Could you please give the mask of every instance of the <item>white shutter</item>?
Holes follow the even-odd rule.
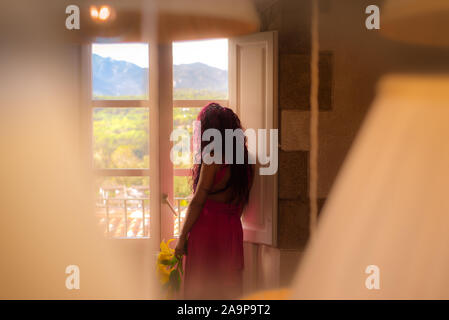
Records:
[[[229,39],[229,105],[240,117],[244,128],[261,129],[278,129],[277,108],[277,32],[264,32],[236,38]],[[257,166],[255,179],[252,189],[249,203],[244,212],[242,220],[244,231],[244,241],[259,243],[276,246],[277,220],[277,175],[260,175]],[[267,144],[271,143],[268,138]],[[266,149],[269,150],[269,144]]]

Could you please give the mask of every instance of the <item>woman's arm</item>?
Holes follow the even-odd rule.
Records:
[[[208,164],[203,164],[201,167],[199,179],[195,193],[188,207],[186,215],[186,219],[184,224],[175,250],[175,254],[179,256],[185,253],[185,245],[187,238],[187,236],[200,214],[207,199],[209,193],[213,185],[215,175],[219,167],[218,165],[214,164],[206,165]]]

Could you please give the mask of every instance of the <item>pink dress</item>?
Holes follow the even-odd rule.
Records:
[[[241,221],[242,206],[207,199],[200,215],[191,230],[188,237],[184,281],[184,299],[215,299],[238,298],[242,292],[242,273],[244,264],[243,251],[243,233]],[[214,185],[224,178],[226,166],[223,166],[216,174]]]

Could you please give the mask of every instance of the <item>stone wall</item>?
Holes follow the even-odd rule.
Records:
[[[300,260],[301,254],[309,237],[308,169],[309,161],[309,125],[310,57],[310,1],[262,0],[256,2],[261,19],[261,31],[277,30],[278,34],[279,64],[279,89],[278,94],[280,141],[279,159],[278,238],[278,263],[279,285],[284,286],[288,284]],[[320,108],[326,104],[326,108],[331,108],[330,95],[324,95],[320,87]],[[321,102],[327,99],[327,103]]]
[[[308,170],[309,162],[310,70],[310,20],[311,4],[310,0],[300,1],[296,0],[256,1],[262,22],[261,31],[278,30],[279,46],[279,114],[280,124],[279,185],[279,204],[278,241],[280,250],[303,250],[309,237],[309,207],[308,190],[309,178]],[[319,105],[320,111],[327,112],[332,111],[332,77],[333,55],[332,51],[321,51],[320,56],[320,72]],[[320,198],[320,204],[325,201]]]
[[[371,4],[382,6],[382,0],[362,0],[352,1],[330,0],[319,0],[319,20],[320,44],[319,75],[320,79],[319,96],[320,121],[319,130],[319,179],[318,183],[319,207],[323,206],[346,156],[375,95],[376,84],[382,75],[393,72],[417,72],[447,65],[448,50],[427,48],[395,42],[384,38],[378,30],[366,30],[365,25],[365,8]],[[279,48],[279,125],[280,130],[279,179],[278,254],[279,261],[277,268],[281,275],[279,281],[280,285],[287,285],[296,269],[309,238],[309,205],[308,193],[309,175],[308,171],[309,151],[310,38],[311,8],[311,0],[255,0],[261,20],[261,31],[278,30]],[[258,256],[258,260],[263,260],[264,256]]]

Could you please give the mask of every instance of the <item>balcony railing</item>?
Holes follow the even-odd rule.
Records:
[[[149,237],[149,230],[148,226],[150,217],[149,212],[149,208],[146,204],[150,200],[147,198],[102,198],[97,203],[97,216],[100,220],[100,224],[104,226],[106,236],[115,238],[120,237],[128,237],[132,238],[137,237]]]
[[[149,197],[127,197],[127,192],[121,187],[113,188],[108,188],[108,191],[114,191],[118,190],[125,196],[119,197],[107,197],[108,192],[100,192],[102,196],[97,201],[97,210],[96,214],[100,221],[100,225],[104,227],[105,236],[112,238],[142,238],[149,237],[149,226],[150,220]],[[177,217],[174,216],[174,237],[179,236],[180,230],[185,217],[188,205],[190,201],[190,197],[174,197],[174,207],[177,212]]]

